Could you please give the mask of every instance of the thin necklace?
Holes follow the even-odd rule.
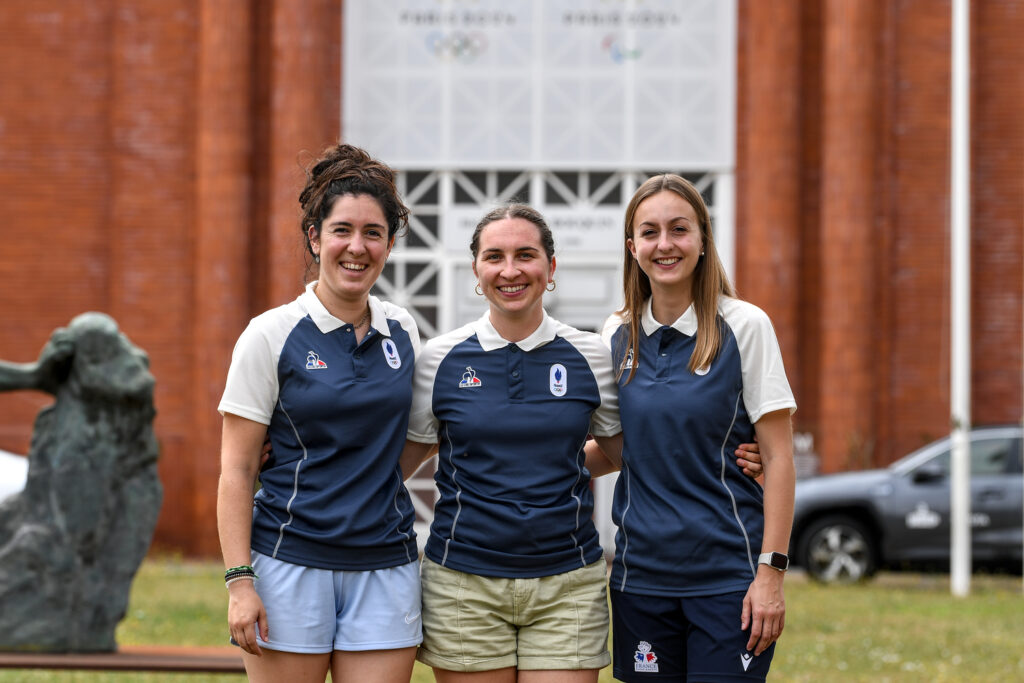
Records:
[[[358,322],[354,324],[353,329],[357,329],[361,328],[365,324],[366,324],[368,320],[370,315],[370,310],[368,305],[366,312]]]

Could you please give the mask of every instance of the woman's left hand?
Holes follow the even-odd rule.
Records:
[[[756,479],[764,473],[762,464],[762,460],[758,443],[743,443],[738,446],[734,452],[736,459],[736,463],[742,470],[745,475]]]
[[[751,629],[746,650],[752,651],[755,656],[759,655],[779,638],[784,628],[785,620],[785,604],[783,592],[783,583],[784,573],[765,565],[759,565],[757,574],[747,591],[743,601],[741,624],[741,630]]]

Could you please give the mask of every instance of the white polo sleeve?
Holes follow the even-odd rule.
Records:
[[[277,366],[280,355],[280,344],[273,344],[267,318],[265,314],[253,319],[241,335],[235,345],[224,391],[218,409],[221,414],[230,413],[260,423],[269,425],[279,393]]]
[[[744,404],[751,423],[755,423],[765,414],[787,408],[791,414],[795,411],[797,406],[786,375],[780,347],[770,319],[764,311],[750,303],[730,298],[722,304],[721,311],[736,338],[741,359]]]
[[[416,360],[413,385],[413,397],[407,437],[410,441],[433,444],[438,442],[438,421],[433,411],[432,399],[435,379],[438,368],[451,346],[441,342],[446,338],[444,336],[426,341]]]
[[[597,384],[600,397],[600,404],[591,417],[590,433],[596,436],[614,436],[622,431],[620,419],[618,396],[618,386],[612,364],[611,351],[599,335],[570,328],[560,330],[560,334],[569,341],[586,359]]]

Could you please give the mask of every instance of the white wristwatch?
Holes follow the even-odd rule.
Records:
[[[785,554],[777,552],[761,553],[758,558],[758,564],[765,564],[781,572],[787,571],[789,564],[789,557]]]

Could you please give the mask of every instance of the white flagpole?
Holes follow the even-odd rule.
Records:
[[[951,591],[954,596],[966,596],[970,593],[971,570],[971,545],[970,456],[969,431],[971,422],[970,405],[970,289],[970,112],[969,107],[970,85],[970,0],[952,0],[951,163],[951,413]]]

